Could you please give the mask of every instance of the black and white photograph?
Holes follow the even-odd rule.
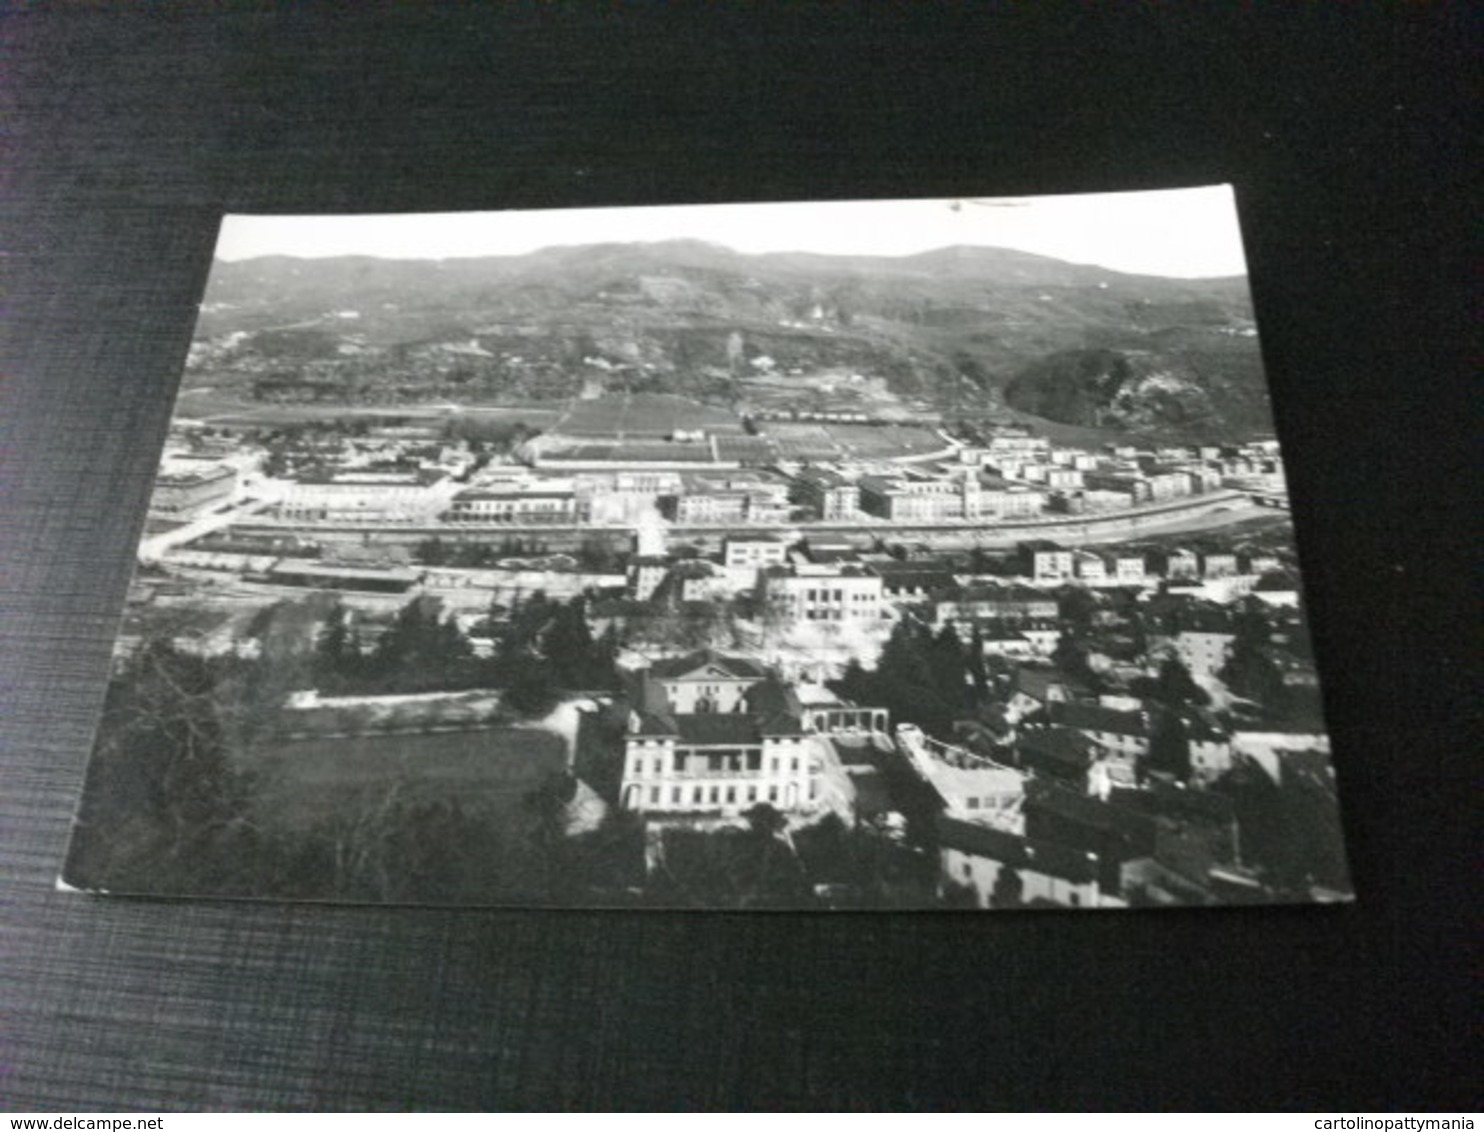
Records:
[[[330,216],[225,216],[139,544],[61,885],[87,893],[410,905],[759,910],[1137,909],[1352,901],[1337,783],[1233,191],[1219,187],[1096,195]]]

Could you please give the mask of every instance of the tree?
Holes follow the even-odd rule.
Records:
[[[997,874],[989,899],[989,906],[993,909],[1011,909],[1020,907],[1023,903],[1024,889],[1024,880],[1018,871],[1003,864]]]
[[[322,685],[335,684],[345,677],[358,673],[359,649],[354,646],[347,612],[344,606],[337,603],[327,616],[320,630],[316,644],[315,671],[318,682]]]
[[[1240,834],[1242,861],[1258,869],[1266,882],[1281,896],[1307,900],[1307,889],[1315,883],[1346,891],[1350,887],[1337,799],[1331,781],[1295,767],[1284,767],[1277,782],[1255,762],[1238,763],[1212,785],[1212,789],[1231,798]]]
[[[964,648],[956,629],[951,623],[946,623],[932,640],[928,650],[928,661],[932,674],[933,684],[948,711],[955,712],[967,705],[967,667],[965,661]]]
[[[1153,691],[1153,698],[1168,707],[1175,708],[1189,704],[1204,705],[1210,702],[1210,695],[1196,684],[1187,667],[1178,659],[1172,657],[1164,660],[1161,664]]]
[[[66,871],[72,883],[124,891],[182,893],[201,891],[201,876],[217,869],[225,833],[246,814],[247,783],[228,762],[219,707],[221,667],[201,658],[178,652],[166,641],[149,639],[111,682]]]
[[[1281,671],[1270,654],[1271,628],[1267,614],[1260,609],[1249,607],[1237,615],[1234,626],[1234,636],[1227,662],[1219,674],[1224,683],[1238,695],[1258,702],[1274,714],[1281,714],[1286,706],[1286,694]]]
[[[518,712],[528,716],[541,716],[552,710],[559,698],[559,693],[548,664],[542,659],[532,657],[521,663],[508,675],[504,690],[504,703]]]
[[[542,637],[542,651],[550,665],[554,678],[569,689],[582,689],[591,687],[597,682],[594,670],[594,642],[587,620],[585,599],[579,596],[556,609]]]
[[[1091,669],[1089,658],[1089,647],[1079,632],[1071,624],[1063,627],[1052,655],[1053,661],[1059,670],[1068,676],[1093,686],[1097,685],[1097,679]]]
[[[787,821],[777,809],[766,803],[758,803],[744,813],[748,823],[746,855],[752,858],[752,866],[745,882],[742,900],[743,906],[796,907],[806,903],[808,892],[801,865],[786,838]]]
[[[972,685],[975,702],[981,702],[991,694],[988,670],[985,663],[983,634],[977,623],[973,630],[965,662],[966,672]]]
[[[876,686],[872,674],[865,669],[858,657],[852,656],[847,662],[839,677],[828,681],[826,686],[842,698],[856,703],[869,704],[874,702]]]
[[[1162,710],[1155,713],[1149,743],[1147,762],[1149,769],[1169,774],[1182,782],[1188,780],[1191,770],[1189,732],[1186,721],[1178,710]]]
[[[977,889],[971,884],[949,879],[943,883],[939,902],[946,908],[958,910],[979,910],[979,898]]]
[[[760,802],[749,808],[743,815],[752,834],[759,839],[775,838],[787,828],[787,822],[783,815],[773,806],[765,802]]]

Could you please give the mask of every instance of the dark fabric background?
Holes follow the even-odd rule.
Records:
[[[467,6],[12,6],[3,18],[5,333],[0,499],[0,1106],[22,1109],[287,1108],[1276,1107],[1379,1109],[1477,1106],[1476,985],[1464,976],[1477,899],[1478,627],[1471,246],[1469,34],[1460,4],[1329,5],[611,4],[568,2]],[[1360,901],[1351,908],[1111,914],[845,916],[492,913],[118,901],[54,892],[151,474],[221,210],[361,211],[1125,189],[1234,181],[1291,480]]]

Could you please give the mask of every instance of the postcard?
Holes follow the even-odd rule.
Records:
[[[1289,507],[1231,189],[1220,187],[1123,194],[435,214],[225,217],[153,491],[63,880],[95,894],[472,906],[763,909],[1090,909],[1345,902],[1353,898]]]

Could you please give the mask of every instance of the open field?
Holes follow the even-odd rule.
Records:
[[[432,734],[366,735],[289,740],[261,748],[252,755],[251,768],[261,775],[260,813],[274,823],[301,830],[332,817],[348,817],[378,805],[395,790],[399,799],[411,801],[457,800],[464,809],[516,820],[526,794],[565,765],[565,741],[555,733],[532,728],[506,727]]]
[[[551,426],[565,411],[565,403],[545,403],[502,405],[458,404],[446,401],[370,407],[320,404],[267,404],[218,392],[212,388],[183,389],[176,400],[175,415],[178,419],[195,420],[218,427],[269,428],[319,424],[342,420],[368,420],[374,424],[387,424],[402,421],[425,422],[456,418],[462,415],[479,419],[521,423],[540,430]]]
[[[932,429],[908,425],[870,425],[815,422],[767,422],[764,432],[775,442],[781,458],[811,460],[855,459],[866,460],[884,460],[922,455],[942,451],[949,445]]]

